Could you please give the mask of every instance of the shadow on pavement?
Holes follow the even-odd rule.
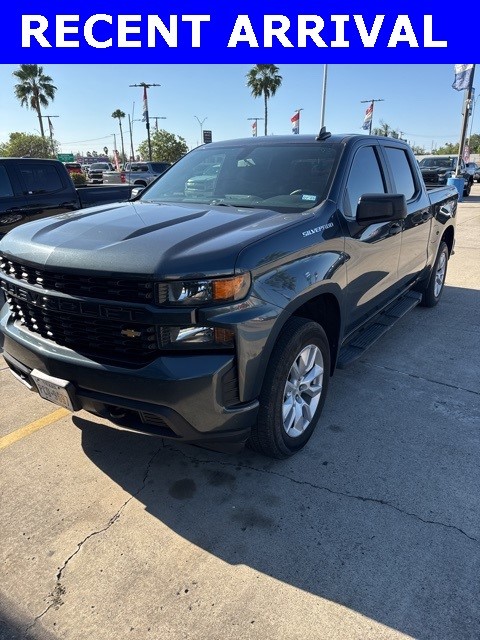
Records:
[[[477,489],[480,485],[478,419],[480,415],[479,394],[473,389],[439,382],[421,374],[406,374],[377,365],[360,364],[334,377],[334,407],[328,406],[320,427],[304,451],[288,461],[270,461],[247,450],[233,457],[120,431],[76,415],[72,421],[81,430],[83,451],[102,471],[145,505],[146,510],[184,539],[232,565],[243,564],[294,587],[341,604],[387,626],[417,638],[480,638],[480,514]],[[442,322],[455,322],[455,312],[471,315],[478,306],[479,292],[449,287],[445,292],[446,304],[444,310],[417,310],[403,322],[412,323],[413,331],[391,333],[382,353],[412,348],[411,339],[414,332],[436,367],[443,366],[443,356],[434,351],[453,331]],[[479,338],[477,332],[469,339],[478,351]],[[458,345],[449,347],[453,355]]]

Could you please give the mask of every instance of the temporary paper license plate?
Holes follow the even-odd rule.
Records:
[[[71,411],[74,411],[72,399],[70,393],[71,383],[68,381],[52,377],[37,370],[32,370],[31,376],[37,387],[40,396],[45,399],[51,402],[66,408]]]

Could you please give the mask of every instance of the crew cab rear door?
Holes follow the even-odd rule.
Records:
[[[432,222],[432,208],[424,186],[421,181],[414,158],[405,148],[385,143],[382,147],[390,174],[393,192],[405,195],[407,206],[407,216],[403,224],[403,230],[401,237],[400,259],[398,269],[398,275],[401,287],[406,287],[426,265],[429,238]]]
[[[368,193],[388,193],[391,188],[388,175],[385,171],[377,145],[369,143],[356,147],[348,171],[343,195],[342,210],[347,229],[345,247],[349,259],[346,264],[347,274],[346,307],[347,311],[346,326],[347,334],[355,329],[393,298],[398,288],[398,263],[400,255],[402,221],[377,222],[366,226],[357,224],[356,217],[357,204],[361,196]]]

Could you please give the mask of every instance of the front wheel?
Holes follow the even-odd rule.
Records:
[[[257,423],[252,429],[251,435],[248,443],[250,447],[272,458],[287,458],[303,448],[311,436],[322,411],[328,389],[330,370],[330,351],[327,337],[322,327],[317,323],[306,319],[294,317],[287,322],[278,339],[269,362],[260,396],[260,405]]]
[[[447,244],[442,241],[439,248],[438,252],[427,286],[423,292],[422,305],[428,307],[432,307],[438,304],[440,298],[444,287],[446,277],[448,258],[449,260],[449,252]]]

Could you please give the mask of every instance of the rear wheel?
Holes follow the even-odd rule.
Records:
[[[428,307],[434,307],[439,301],[443,290],[446,277],[447,267],[449,256],[449,252],[447,244],[442,241],[440,245],[436,259],[427,285],[423,293],[422,305]]]
[[[307,443],[315,428],[323,407],[328,389],[330,366],[330,351],[327,337],[322,327],[317,323],[306,319],[294,317],[287,322],[281,333],[273,351],[265,377],[260,399],[259,414],[257,424],[253,427],[248,444],[252,448],[272,458],[285,458],[297,452]]]

